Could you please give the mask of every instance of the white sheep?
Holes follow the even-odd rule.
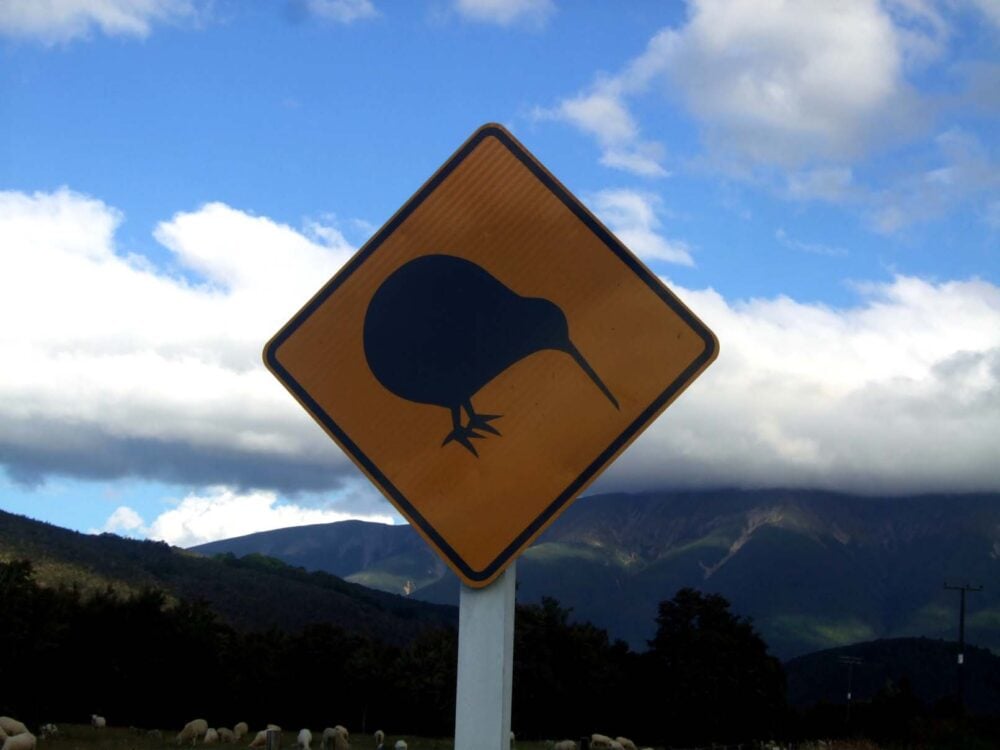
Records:
[[[92,714],[91,719],[91,725],[96,729],[102,729],[106,727],[106,721],[105,717],[94,714]]]
[[[612,740],[610,746],[611,750],[624,750],[623,746],[616,740]]]
[[[2,727],[0,727],[0,744],[7,739],[8,735]]]
[[[615,738],[616,743],[617,742],[622,746],[623,750],[637,750],[635,743],[631,740],[625,737],[620,736]]]
[[[234,727],[232,731],[235,739],[237,742],[239,740],[249,732],[249,728],[247,722],[238,722]]]
[[[302,728],[298,734],[297,739],[297,746],[303,750],[311,750],[312,732],[307,728]]]
[[[2,750],[35,750],[36,746],[36,739],[34,735],[26,731],[21,733],[9,735],[4,741],[2,746]]]
[[[192,746],[196,744],[197,740],[205,735],[208,729],[207,721],[203,719],[196,719],[187,723],[180,732],[176,735],[176,744],[179,745],[189,741]]]
[[[566,739],[555,743],[552,750],[577,750],[577,746],[576,742],[572,740]]]
[[[25,724],[11,717],[5,716],[0,716],[0,727],[5,733],[4,739],[20,734],[28,733],[28,730]]]
[[[374,738],[376,747],[376,750],[380,750],[384,744],[385,739],[385,735],[384,731],[380,730],[376,730],[374,734]]]
[[[231,743],[235,742],[235,736],[234,731],[224,727],[216,729],[218,734],[220,742],[225,743]]]
[[[403,740],[398,740],[394,746],[394,750],[407,750],[407,743]]]
[[[262,730],[257,732],[253,740],[249,743],[248,747],[254,748],[265,747],[267,743],[267,730]]]
[[[204,736],[203,743],[206,744],[214,744],[218,743],[219,739],[219,735],[217,730],[213,728],[207,728]]]
[[[611,738],[605,735],[594,733],[591,737],[590,746],[591,750],[611,750],[611,746],[612,742]]]

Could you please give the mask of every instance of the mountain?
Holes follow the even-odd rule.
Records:
[[[205,600],[227,623],[244,630],[263,630],[274,627],[294,633],[313,621],[330,623],[351,631],[365,631],[389,643],[404,644],[429,627],[457,625],[457,612],[453,607],[428,603],[347,582],[325,572],[309,572],[260,555],[250,555],[239,559],[229,554],[212,559],[158,542],[129,540],[111,534],[87,535],[0,511],[0,561],[30,559],[38,582],[46,586],[74,585],[89,593],[111,586],[121,593],[134,593],[149,587],[163,589],[174,599]]]
[[[971,581],[987,588],[968,597],[967,641],[1000,651],[1000,494],[932,495],[895,498],[860,497],[828,492],[791,490],[718,491],[594,495],[577,500],[518,560],[518,600],[531,603],[550,595],[572,609],[577,620],[589,620],[639,650],[653,634],[658,603],[685,585],[727,597],[737,613],[750,616],[776,656],[786,659],[816,650],[882,638],[916,636],[956,638],[958,596],[942,588],[945,581]],[[324,570],[351,581],[436,603],[457,604],[459,583],[409,526],[387,526],[354,521],[265,532],[194,547],[200,553],[266,554],[311,570]]]

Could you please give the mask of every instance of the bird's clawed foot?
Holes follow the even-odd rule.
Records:
[[[459,443],[474,455],[478,457],[478,453],[471,442],[472,439],[481,439],[485,437],[481,432],[486,432],[498,436],[502,433],[488,423],[499,418],[503,415],[477,414],[473,409],[470,402],[463,405],[470,419],[466,425],[461,425],[461,407],[453,407],[452,412],[453,430],[446,437],[442,443],[442,447],[453,441]]]

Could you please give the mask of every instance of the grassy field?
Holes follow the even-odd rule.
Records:
[[[145,729],[109,727],[98,731],[87,725],[70,725],[60,724],[58,735],[39,740],[37,750],[162,750],[176,747],[174,737],[181,727],[159,730],[160,734]],[[386,737],[385,748],[391,750],[397,740],[402,739],[407,742],[408,750],[453,750],[452,738],[428,738],[402,735]],[[821,743],[804,743],[796,746],[796,750],[879,750],[878,746],[867,741],[852,741]],[[351,734],[351,750],[375,750],[374,738],[370,735]],[[514,750],[549,750],[552,744],[545,742],[525,742],[517,741]],[[298,731],[282,731],[281,746],[284,750],[295,750]],[[322,728],[310,728],[314,735],[313,750],[319,750]],[[248,740],[244,739],[241,743],[220,746],[241,749],[246,747]],[[751,750],[751,746],[744,745],[745,750]]]
[[[175,737],[180,727],[159,730],[159,736],[152,730],[133,728],[110,727],[97,731],[89,725],[76,725],[58,724],[59,734],[38,741],[37,750],[162,750],[176,747]],[[400,739],[407,741],[408,750],[453,750],[452,738],[427,738],[401,735],[386,737],[385,747],[391,750],[396,741]],[[351,734],[351,750],[376,750],[373,735]],[[281,737],[281,750],[294,750],[299,729],[283,731]],[[319,750],[322,727],[309,727],[313,735],[312,750]],[[217,745],[218,750],[227,748],[245,750],[250,739],[244,738],[240,743]],[[546,743],[517,743],[520,750],[544,750]],[[257,733],[252,727],[250,737]]]

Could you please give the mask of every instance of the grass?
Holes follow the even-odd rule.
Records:
[[[147,729],[110,727],[98,731],[87,725],[58,724],[60,734],[38,741],[37,750],[162,750],[176,747],[174,738],[179,728],[160,731],[160,736],[151,735]],[[386,737],[385,747],[390,750],[398,739],[406,740],[409,750],[453,750],[453,740],[449,738],[428,738],[404,735]],[[867,740],[843,740],[823,743],[809,742],[798,745],[799,750],[880,750],[879,746]],[[374,738],[370,735],[351,734],[351,750],[375,750]],[[281,749],[295,750],[298,730],[281,732]],[[528,742],[516,741],[514,750],[550,750],[551,744],[544,742]],[[246,748],[249,739],[244,738],[240,743],[216,746],[221,750],[228,748],[234,750]],[[310,728],[314,735],[313,750],[319,750],[319,736],[322,730]],[[250,736],[256,735],[256,730],[252,730]],[[753,746],[743,745],[748,750]],[[777,745],[783,750],[787,746]]]

